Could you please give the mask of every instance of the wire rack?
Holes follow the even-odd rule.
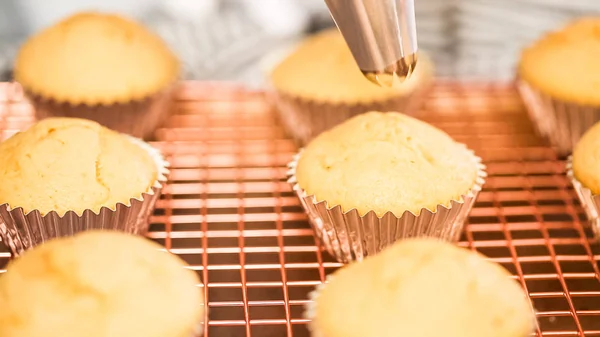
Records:
[[[308,293],[340,265],[319,248],[298,201],[285,181],[285,166],[296,149],[280,127],[272,110],[260,92],[251,92],[232,85],[188,82],[182,85],[174,113],[164,128],[158,130],[153,144],[164,151],[173,166],[170,181],[153,217],[150,237],[180,256],[200,275],[209,308],[205,335],[214,337],[245,336],[308,336],[306,321],[302,316]],[[423,119],[440,127],[475,150],[487,163],[490,176],[472,213],[460,244],[485,254],[511,271],[526,289],[537,310],[540,324],[539,336],[600,336],[600,245],[593,235],[564,172],[564,163],[544,141],[536,136],[518,97],[510,85],[439,83],[423,110]],[[31,108],[22,98],[18,86],[3,83],[0,89],[0,135],[5,138],[32,122]],[[9,258],[9,253],[0,253],[0,265],[5,265]]]

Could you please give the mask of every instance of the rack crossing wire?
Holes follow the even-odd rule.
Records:
[[[150,237],[182,257],[201,277],[210,310],[205,334],[212,337],[247,336],[308,336],[302,313],[309,292],[340,265],[318,248],[298,201],[285,181],[285,166],[296,149],[278,124],[275,115],[260,92],[251,92],[232,85],[188,82],[182,85],[172,117],[156,134],[154,145],[162,149],[172,164],[170,181],[153,217]],[[438,84],[423,111],[423,119],[447,131],[459,141],[466,143],[486,161],[490,176],[473,211],[460,244],[479,251],[509,269],[526,289],[537,310],[540,323],[539,336],[600,336],[600,245],[593,235],[564,172],[564,163],[534,132],[521,103],[513,88],[507,85],[471,85],[446,82]],[[0,135],[5,138],[32,122],[31,107],[23,101],[18,85],[2,84],[0,88]],[[0,253],[0,266],[8,263],[9,253]]]

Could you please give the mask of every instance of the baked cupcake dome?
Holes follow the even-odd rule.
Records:
[[[529,113],[539,133],[547,138],[560,155],[570,154],[578,140],[595,122],[600,121],[600,92],[597,87],[600,82],[600,67],[596,57],[600,52],[600,39],[598,35],[600,28],[600,17],[588,17],[574,21],[558,31],[547,34],[528,48],[523,51],[518,70],[519,81],[518,86]]]
[[[479,168],[472,155],[462,144],[457,143],[442,131],[426,123],[400,113],[369,112],[353,118],[319,135],[303,150],[298,161],[296,172],[297,184],[309,195],[314,195],[317,201],[327,201],[330,207],[340,205],[345,212],[355,208],[362,216],[372,210],[379,216],[391,211],[398,218],[408,211],[418,215],[424,207],[434,212],[438,205],[449,206],[452,200],[459,200],[473,188],[477,181]]]
[[[457,241],[470,211],[485,181],[486,173],[480,158],[462,144],[454,142],[448,135],[432,126],[403,114],[394,112],[369,112],[354,117],[319,135],[289,163],[288,180],[299,199],[317,236],[327,251],[342,263],[361,260],[367,256],[376,254],[395,242],[402,239],[425,236],[451,241]]]
[[[525,294],[519,284],[510,278],[510,274],[499,265],[487,260],[480,254],[446,243],[430,239],[412,239],[397,243],[380,254],[336,271],[330,278],[314,295],[315,302],[308,305],[307,316],[312,320],[310,327],[314,336],[341,337],[375,336],[379,337],[406,336],[435,337],[527,337],[535,329],[535,317]]]
[[[596,123],[593,127],[588,130],[578,142],[574,149],[572,157],[572,168],[574,176],[583,186],[591,191],[595,195],[600,195],[600,123]]]
[[[156,337],[188,337],[199,335],[194,333],[202,322],[205,308],[202,291],[197,286],[199,279],[195,272],[185,269],[185,263],[177,257],[161,250],[159,245],[143,238],[115,232],[90,231],[71,238],[57,239],[28,252],[10,263],[5,274],[0,277],[0,335],[4,337],[35,337],[50,336],[73,337],[129,337],[133,336]]]
[[[567,161],[567,176],[571,181],[578,197],[585,212],[596,235],[600,236],[600,169],[600,159],[598,155],[600,152],[600,121],[589,129],[582,137],[576,145],[574,149],[573,154]]]
[[[0,143],[0,159],[3,163],[0,173],[0,219],[2,226],[0,233],[3,242],[14,256],[54,238],[73,235],[79,232],[97,229],[122,231],[141,235],[148,231],[150,216],[167,180],[168,164],[158,150],[138,139],[120,134],[105,128],[92,121],[73,118],[48,118]]]
[[[14,69],[14,77],[28,92],[60,102],[89,105],[123,103],[145,98],[156,93],[175,81],[179,72],[179,63],[174,55],[160,38],[136,22],[117,15],[92,12],[83,12],[67,18],[57,24],[42,31],[27,40],[18,52]]]
[[[363,76],[343,38],[335,28],[317,34],[307,39],[292,53],[274,68],[269,75],[272,88],[270,97],[277,109],[281,121],[288,134],[300,145],[304,145],[319,134],[352,117],[368,111],[402,111],[408,114],[417,114],[426,97],[433,82],[433,65],[423,54],[419,54],[419,60],[412,76],[405,82],[392,88],[383,88],[372,83]]]
[[[393,88],[383,88],[372,83],[363,76],[341,34],[335,28],[324,31],[306,39],[298,48],[273,69],[270,75],[272,84],[276,89],[284,93],[306,99],[334,103],[345,103],[352,104],[386,100],[391,98],[409,93],[432,79],[433,67],[429,59],[421,54],[413,75],[405,83]]]
[[[545,94],[564,101],[585,105],[600,106],[600,91],[597,84],[600,83],[600,64],[597,59],[600,54],[600,17],[589,17],[572,22],[562,29],[548,34],[523,51],[519,66],[519,77]]]
[[[92,121],[73,118],[48,118],[37,123],[30,128],[13,136],[0,144],[0,160],[3,164],[0,168],[0,204],[9,204],[12,208],[21,207],[26,212],[37,210],[43,215],[53,211],[63,216],[69,210],[81,215],[83,211],[89,209],[96,213],[103,207],[114,209],[118,202],[129,206],[131,198],[139,198],[150,190],[157,180],[160,173],[154,158],[144,149],[127,137],[105,128]]]

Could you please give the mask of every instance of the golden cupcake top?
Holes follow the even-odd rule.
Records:
[[[131,198],[139,198],[144,193],[149,191],[158,178],[158,165],[149,153],[126,136],[103,127],[92,121],[73,118],[48,118],[37,123],[30,128],[14,135],[0,144],[0,204],[8,203],[11,208],[21,207],[27,212],[38,209],[43,215],[55,210],[60,216],[71,210],[79,214],[88,209],[98,212],[103,207],[114,209],[117,203],[129,205]]]
[[[87,231],[74,236],[52,240],[27,252],[9,264],[6,273],[0,277],[0,337],[34,337],[54,335],[64,337],[130,337],[134,336],[155,337],[189,337],[204,317],[204,301],[197,274],[185,268],[186,263],[176,256],[161,250],[161,246],[144,238],[117,232]]]
[[[129,19],[117,15],[92,12],[83,12],[67,18],[35,35],[26,41],[18,53],[14,70],[15,79],[32,93],[61,102],[76,104],[105,104],[122,103],[144,98],[156,93],[176,80],[179,72],[179,63],[175,56],[161,39],[141,25]]]
[[[594,195],[600,194],[600,123],[597,123],[584,134],[575,146],[573,150],[572,161],[572,166],[574,177],[585,187],[591,190]]]
[[[312,328],[319,336],[338,337],[359,337],[370,336],[385,337],[408,336],[431,337],[488,337],[527,336],[534,330],[535,320],[531,306],[523,290],[504,268],[479,254],[435,239],[408,239],[399,242],[377,255],[367,258],[363,262],[351,264],[335,272],[318,294],[314,306]]]
[[[297,184],[309,195],[314,195],[318,201],[327,201],[330,207],[340,205],[344,211],[356,208],[362,216],[372,210],[380,217],[389,211],[400,217],[406,210],[418,215],[423,208],[434,211],[438,205],[449,206],[452,200],[462,200],[461,196],[466,194],[475,186],[479,170],[476,157],[461,144],[457,143],[446,133],[426,123],[400,113],[369,112],[357,116],[323,133],[311,141],[301,154],[296,169]]]
[[[411,92],[432,78],[433,67],[430,61],[421,53],[414,73],[407,81],[392,88],[383,88],[372,83],[363,76],[342,36],[337,29],[330,29],[310,37],[278,65],[274,69],[271,74],[271,82],[276,89],[284,93],[312,100],[332,102],[350,103],[367,102],[389,98]]]
[[[519,74],[522,79],[546,94],[565,101],[579,104],[600,106],[600,100],[600,51],[600,17],[589,17],[575,21],[558,31],[549,33],[523,51],[519,67]]]

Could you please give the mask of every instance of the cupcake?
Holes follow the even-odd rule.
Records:
[[[199,279],[196,273],[186,268],[186,263],[176,256],[161,250],[161,246],[143,238],[116,232],[100,231],[89,231],[72,237],[56,239],[27,252],[9,264],[6,273],[0,277],[0,337],[133,337],[196,337],[201,335],[205,308],[202,289],[198,287]]]
[[[174,55],[160,38],[136,22],[116,15],[85,12],[70,17],[28,39],[20,49],[16,58],[14,69],[14,77],[22,86],[35,107],[35,112],[38,119],[49,117],[79,117],[93,120],[114,130],[141,138],[150,136],[168,115],[174,86],[179,74],[180,65]]]
[[[592,126],[582,137],[576,145],[571,156],[567,162],[567,176],[572,181],[574,188],[585,211],[592,223],[592,227],[596,235],[600,236],[600,158],[598,155],[600,152],[600,122]]]
[[[157,151],[142,141],[107,129],[92,121],[73,118],[49,118],[41,121],[25,131],[14,135],[0,144],[0,235],[5,243],[16,255],[51,238],[71,235],[77,232],[92,229],[111,229],[134,233],[143,233],[147,230],[149,217],[166,181],[167,164]]]
[[[600,119],[600,92],[598,88],[600,81],[600,64],[597,56],[600,49],[600,17],[580,19],[571,23],[559,31],[550,33],[523,51],[518,69],[519,89],[533,121],[542,135],[548,138],[562,156],[571,152],[574,146],[585,131]]]
[[[397,240],[410,237],[427,236],[453,241],[458,240],[464,223],[484,182],[486,174],[480,158],[462,144],[457,143],[442,131],[430,125],[401,113],[368,112],[354,117],[316,137],[289,164],[288,181],[300,199],[318,236],[328,251],[340,262],[362,260],[365,256],[377,253]]]
[[[308,304],[306,315],[311,321],[308,326],[314,337],[385,337],[408,336],[431,337],[529,337],[536,327],[534,311],[524,291],[504,268],[475,252],[433,239],[413,239],[398,243],[378,255],[342,268],[330,276],[328,283],[320,286],[311,296],[313,301]]]
[[[421,53],[413,75],[405,82],[392,88],[383,88],[372,83],[363,76],[343,38],[337,29],[327,30],[307,39],[296,50],[273,69],[270,74],[270,82],[274,90],[272,97],[283,125],[294,139],[301,144],[305,144],[320,133],[358,114],[373,110],[382,111],[403,111],[407,113],[415,113],[433,81],[433,67],[428,58]]]

